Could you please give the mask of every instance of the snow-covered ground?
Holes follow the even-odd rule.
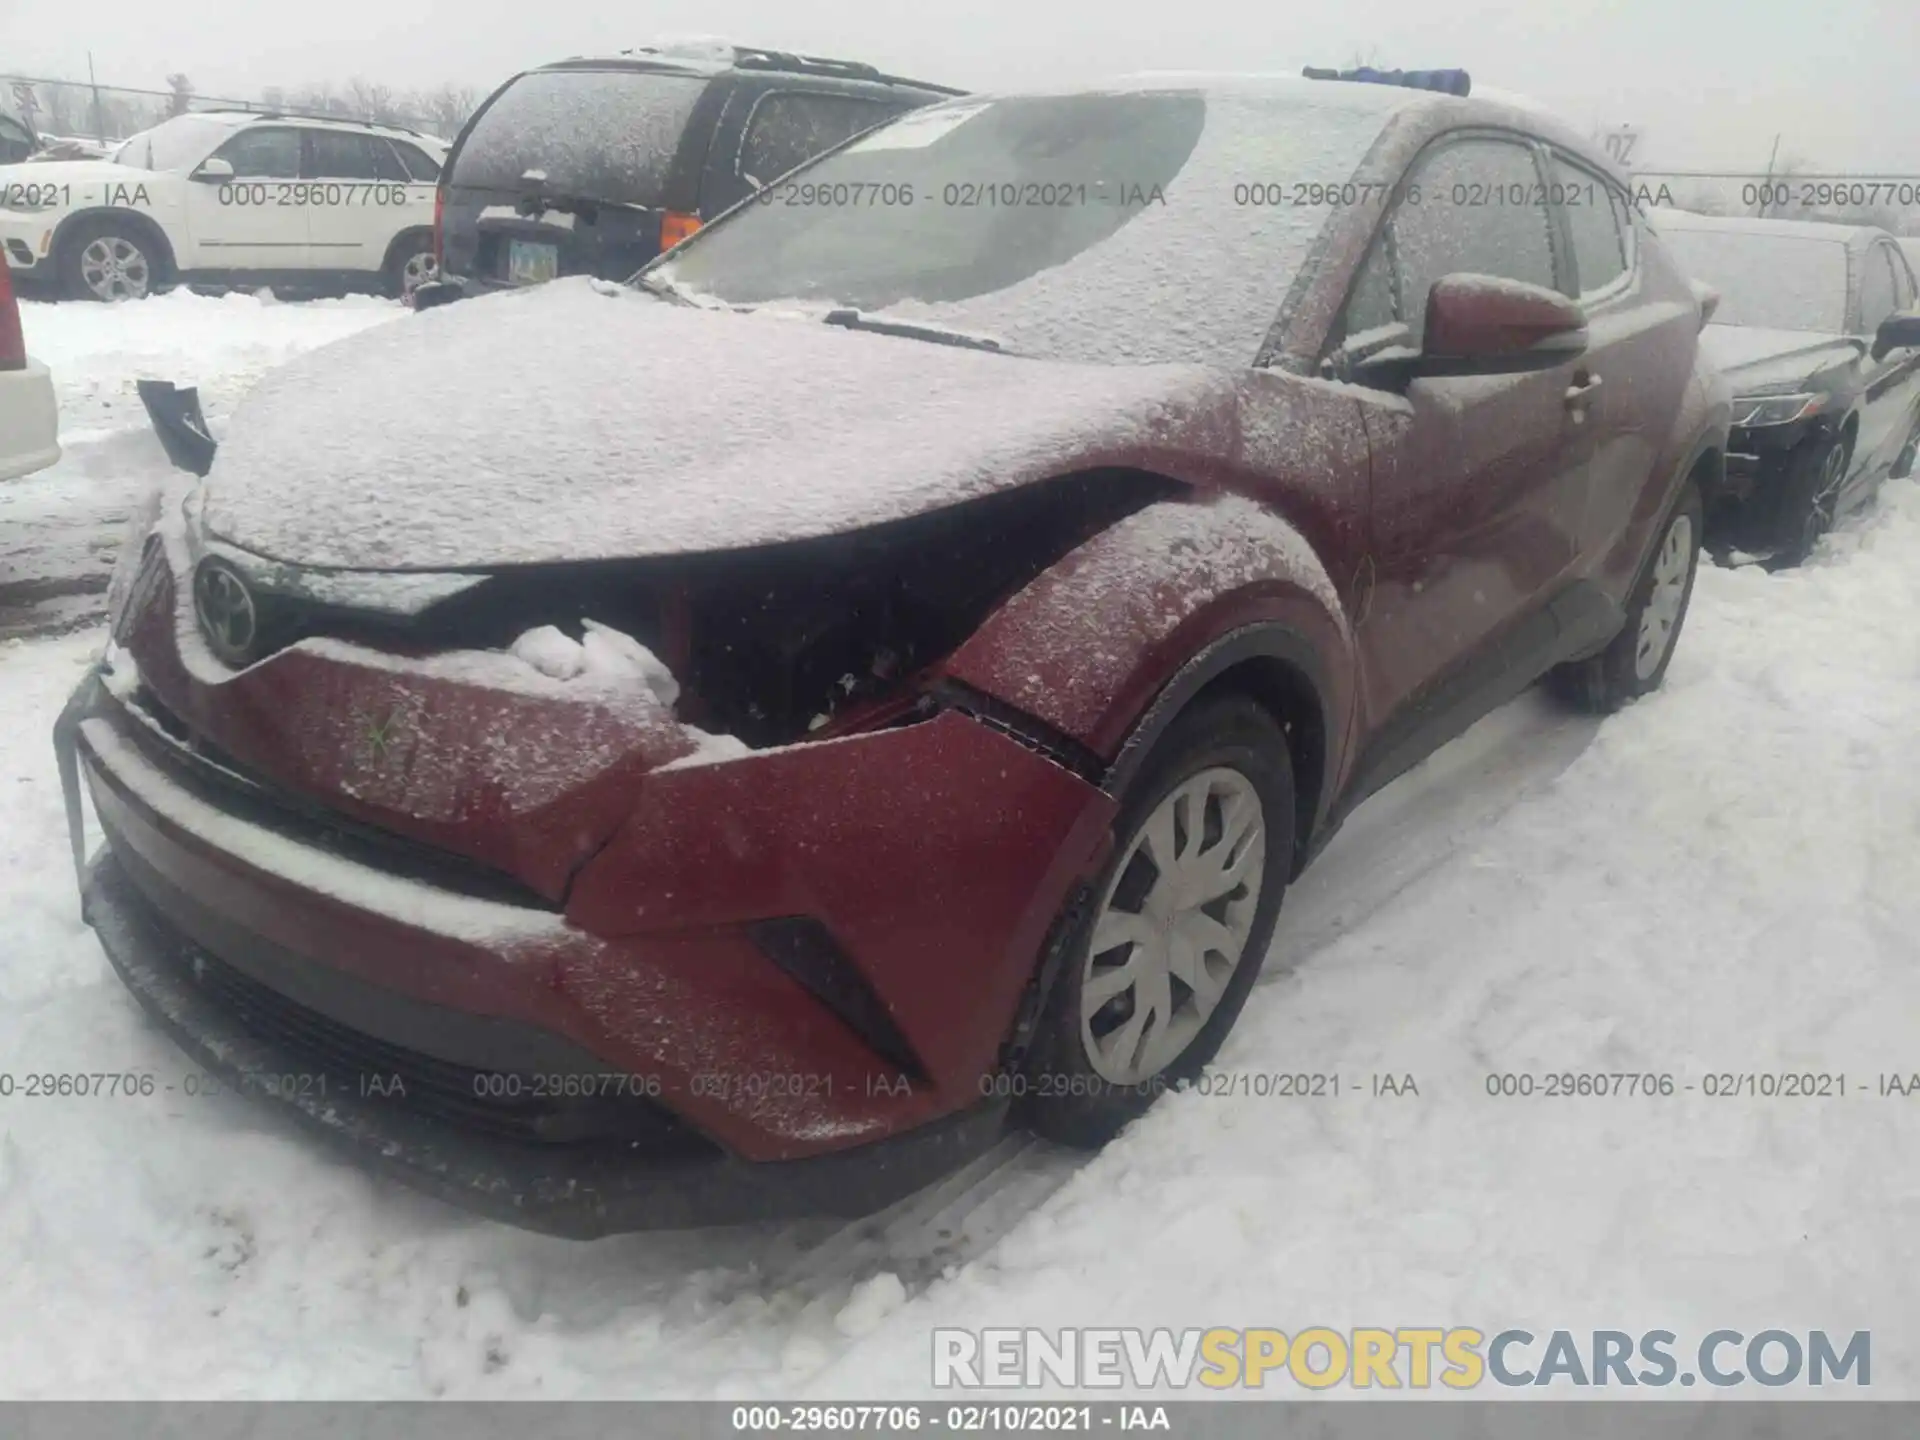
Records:
[[[395,302],[367,297],[295,304],[279,303],[268,292],[210,297],[179,291],[137,304],[113,306],[27,302],[20,306],[28,349],[53,370],[59,397],[63,458],[57,465],[27,478],[0,485],[0,636],[43,630],[97,613],[111,558],[132,501],[170,467],[136,392],[137,379],[158,379],[198,388],[204,412],[217,433],[240,396],[266,372],[309,349],[408,313]]]
[[[1411,1074],[1419,1094],[1322,1100],[1175,1096],[1091,1161],[1018,1144],[879,1229],[818,1224],[570,1245],[478,1222],[357,1172],[242,1100],[184,1098],[186,1063],[138,1014],[78,919],[48,729],[98,634],[0,644],[0,1072],[144,1071],[177,1088],[150,1099],[0,1099],[0,1394],[11,1396],[904,1396],[930,1393],[930,1327],[1471,1325],[1479,1328],[1874,1331],[1873,1395],[1919,1395],[1920,1099],[1880,1098],[1875,1077],[1920,1070],[1920,485],[1897,481],[1799,572],[1706,571],[1664,692],[1605,723],[1567,716],[1537,694],[1508,707],[1365,807],[1287,900],[1270,968],[1218,1063],[1224,1073]],[[1488,1072],[1664,1072],[1697,1087],[1707,1072],[1844,1071],[1848,1098],[1490,1099]],[[218,325],[189,330],[152,373],[195,379],[218,354],[229,391],[283,350],[376,315],[353,306],[289,324],[293,308],[229,301]],[[78,346],[135,354],[150,306],[29,314],[38,349],[70,357],[72,383],[107,386],[113,361],[89,365]]]

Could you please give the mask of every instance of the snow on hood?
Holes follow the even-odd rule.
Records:
[[[1821,364],[1829,364],[1859,351],[1840,336],[1813,332],[1754,328],[1713,324],[1702,331],[1702,346],[1713,363],[1727,373],[1763,365],[1787,372],[1796,369],[1808,373]],[[1796,363],[1779,367],[1776,362],[1790,359]]]
[[[72,159],[66,160],[30,161],[0,167],[0,185],[69,184],[76,186],[98,183],[144,182],[153,179],[153,172],[118,164],[106,159]]]
[[[1231,378],[1199,366],[1108,367],[1036,361],[829,326],[813,318],[684,309],[636,292],[580,278],[444,306],[315,351],[269,375],[238,408],[206,484],[204,518],[213,537],[290,564],[381,570],[452,569],[733,549],[823,535],[931,510],[1112,456],[1120,446],[1153,440],[1206,397],[1226,393]]]

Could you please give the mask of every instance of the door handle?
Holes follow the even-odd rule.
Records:
[[[1576,425],[1583,424],[1586,418],[1588,405],[1592,402],[1602,385],[1601,377],[1577,371],[1574,383],[1568,386],[1564,393],[1564,404],[1570,412],[1571,421]]]
[[[1571,407],[1581,406],[1589,402],[1602,385],[1602,378],[1597,375],[1587,376],[1576,376],[1575,383],[1569,385],[1565,392],[1565,401]]]

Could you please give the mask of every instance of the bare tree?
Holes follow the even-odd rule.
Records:
[[[43,128],[56,135],[70,135],[72,116],[69,87],[63,84],[53,84],[35,88],[45,108],[41,112],[44,117]]]
[[[185,114],[189,110],[194,94],[194,87],[190,78],[184,73],[176,73],[166,76],[166,82],[172,92],[168,110],[169,117]]]
[[[478,93],[473,87],[447,84],[430,91],[419,93],[409,98],[409,104],[428,130],[444,139],[452,140],[478,104]]]
[[[346,97],[349,107],[359,118],[392,124],[401,118],[401,112],[396,105],[394,92],[390,86],[369,82],[359,77],[348,80]]]
[[[286,97],[289,108],[314,114],[348,116],[352,114],[352,105],[335,93],[331,84],[324,83],[316,85],[311,84],[289,91]]]

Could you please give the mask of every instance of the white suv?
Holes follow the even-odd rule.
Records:
[[[244,112],[191,112],[131,137],[107,159],[0,166],[0,248],[16,278],[50,278],[67,297],[110,300],[137,298],[177,280],[261,284],[330,281],[379,285],[402,296],[434,272],[433,231],[435,192],[446,148],[440,140],[392,127],[298,116]]]

